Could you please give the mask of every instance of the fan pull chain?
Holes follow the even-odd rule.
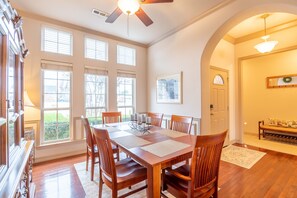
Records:
[[[127,35],[129,38],[129,13],[127,16]]]

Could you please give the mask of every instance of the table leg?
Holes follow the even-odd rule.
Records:
[[[161,165],[159,164],[160,165],[156,165],[147,168],[147,180],[148,188],[147,193],[148,198],[157,198],[161,196],[160,192],[161,184]]]

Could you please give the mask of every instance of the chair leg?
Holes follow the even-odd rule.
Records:
[[[120,161],[119,149],[118,152],[116,154],[117,161]]]
[[[94,177],[94,168],[95,162],[95,158],[92,154],[91,159],[91,181],[93,181]]]
[[[99,183],[99,193],[98,197],[101,198],[102,198],[102,194],[103,184],[102,175],[100,171],[99,178],[100,176]]]
[[[89,155],[88,150],[87,148],[86,159],[86,171],[88,171]]]
[[[216,181],[215,190],[215,191],[212,196],[213,198],[217,198],[218,196],[218,183]]]
[[[165,169],[162,169],[161,180],[161,191],[167,190],[166,186],[164,181]]]
[[[118,194],[117,190],[118,189],[114,188],[112,190],[112,198],[117,198],[118,197],[117,193]]]

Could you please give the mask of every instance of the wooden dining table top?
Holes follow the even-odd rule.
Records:
[[[161,176],[160,175],[162,169],[173,165],[191,157],[195,145],[196,137],[197,136],[184,133],[172,131],[174,135],[170,135],[170,130],[158,127],[152,126],[150,128],[147,132],[140,132],[136,130],[132,130],[129,126],[129,123],[117,123],[101,125],[95,125],[91,127],[96,128],[101,128],[109,130],[109,135],[112,142],[113,143],[119,146],[121,150],[122,150],[135,160],[144,166],[148,169],[148,197],[160,197]],[[154,144],[161,144],[166,142],[173,142],[173,150],[175,146],[174,143],[183,145],[183,148],[175,151],[164,156],[159,156],[143,148],[149,146],[154,146]],[[138,142],[138,143],[142,145],[136,145],[138,140],[143,140]],[[135,146],[133,146],[133,142],[135,139]],[[127,142],[130,138],[132,142]],[[162,150],[162,146],[158,148]]]
[[[131,153],[133,158],[134,154],[136,158],[141,157],[142,159],[140,163],[148,163],[152,165],[159,163],[164,163],[164,161],[170,160],[174,157],[181,155],[187,154],[191,154],[195,146],[196,136],[188,134],[186,134],[183,136],[174,138],[169,136],[158,133],[158,132],[164,130],[168,130],[163,128],[153,126],[146,132],[140,132],[136,131],[132,132],[129,130],[133,130],[125,127],[121,131],[121,127],[128,124],[127,122],[123,123],[118,123],[118,125],[114,123],[113,124],[99,125],[94,125],[93,128],[104,128],[109,131],[110,126],[116,129],[109,133],[110,138],[113,143],[118,145],[122,150],[129,152],[129,156]],[[157,156],[149,152],[142,149],[141,147],[149,145],[160,142],[164,141],[167,140],[173,140],[179,142],[184,143],[189,145],[189,147],[183,149],[162,157]],[[127,137],[130,135],[135,135],[139,138],[149,141],[150,143],[143,145],[130,148],[125,147],[125,145],[117,143],[115,139],[123,137]]]

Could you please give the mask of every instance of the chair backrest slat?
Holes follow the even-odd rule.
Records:
[[[151,125],[161,127],[162,123],[163,115],[162,113],[156,113],[148,112],[147,115],[149,117],[151,117]]]
[[[193,117],[186,116],[172,115],[171,118],[170,125],[170,129],[173,130],[186,133],[190,133],[193,119]]]
[[[122,117],[121,112],[102,112],[102,123],[104,124],[113,123],[122,122]]]

